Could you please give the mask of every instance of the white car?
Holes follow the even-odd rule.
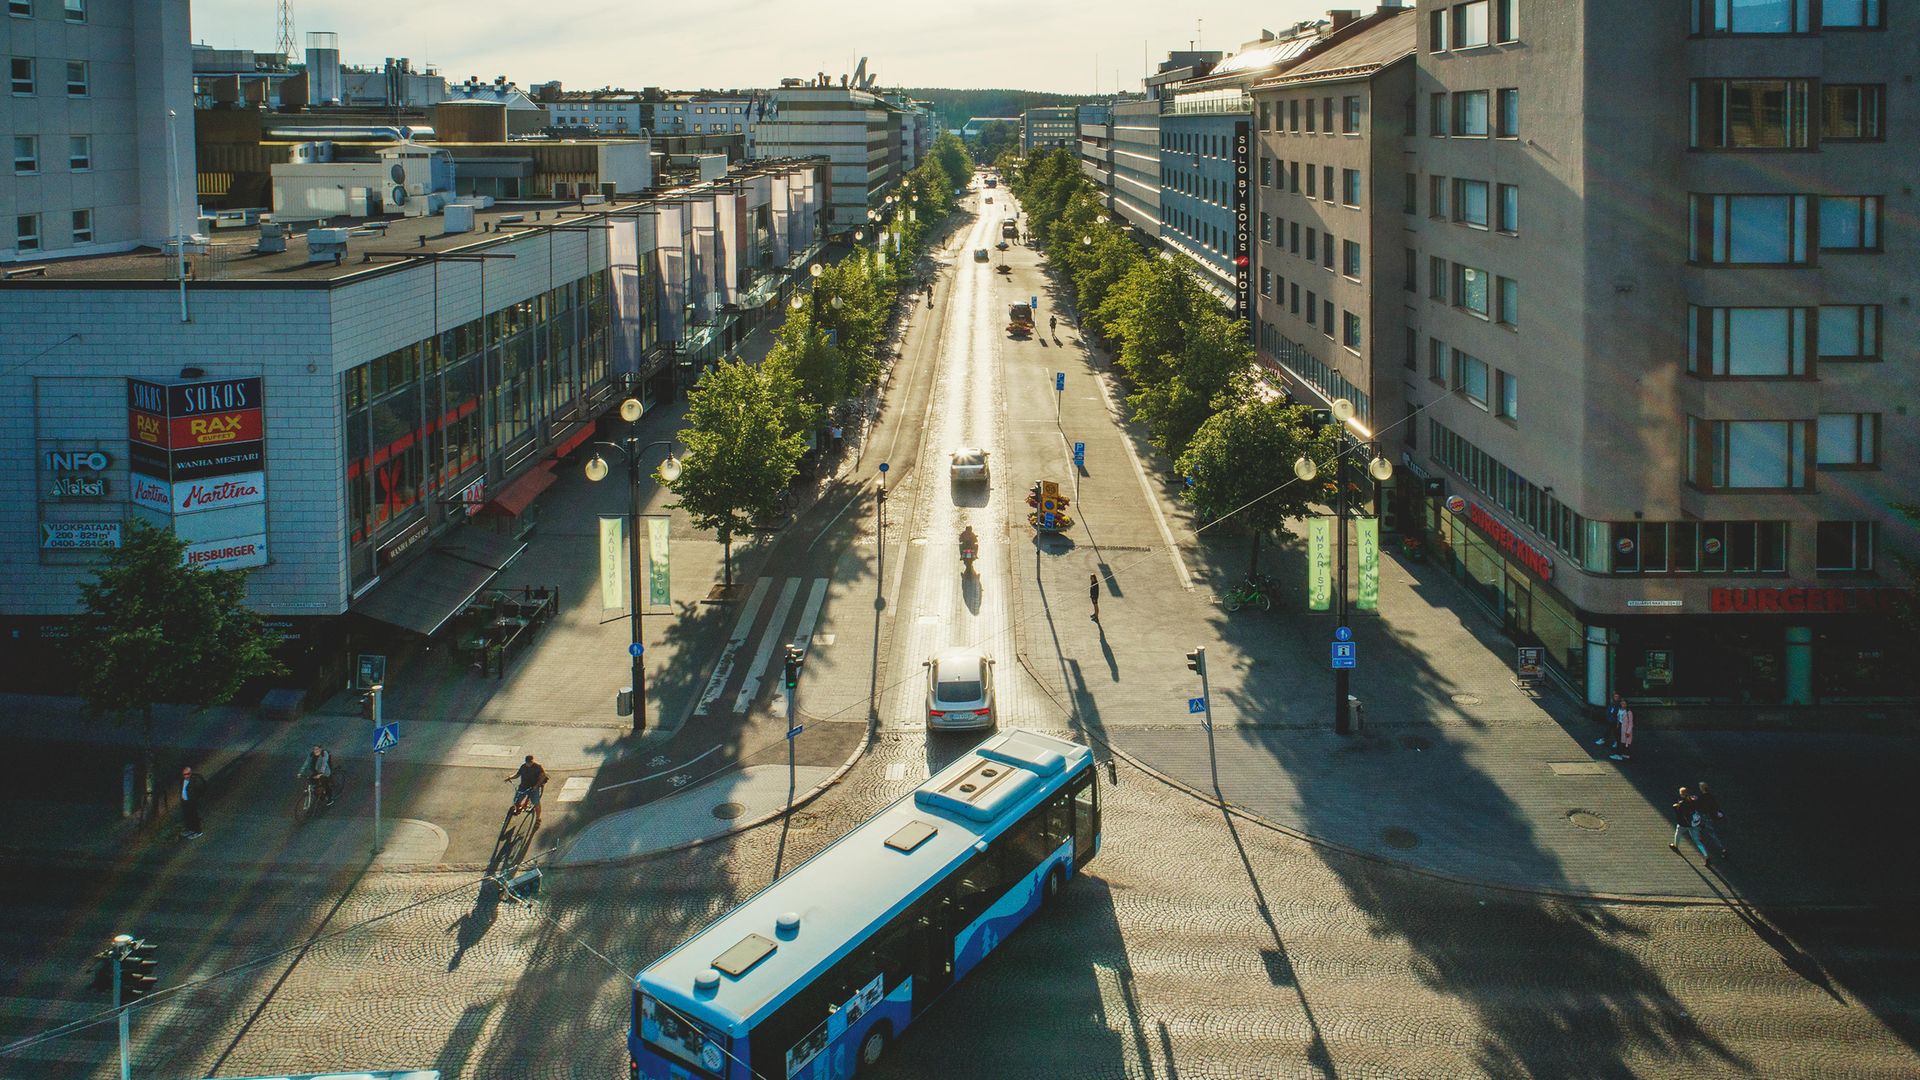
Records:
[[[994,660],[975,650],[956,649],[945,651],[926,663],[929,674],[927,705],[927,724],[930,729],[948,730],[990,728],[996,727],[992,673]]]
[[[986,482],[989,478],[988,452],[979,448],[963,447],[954,450],[951,455],[950,464],[950,480],[956,483],[977,481]]]

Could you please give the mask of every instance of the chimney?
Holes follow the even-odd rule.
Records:
[[[1358,10],[1350,9],[1342,9],[1328,11],[1330,23],[1329,32],[1336,32],[1358,19],[1360,14]]]

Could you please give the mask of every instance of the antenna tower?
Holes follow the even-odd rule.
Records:
[[[295,43],[295,25],[291,0],[278,0],[277,24],[278,28],[276,47],[291,65],[296,60]]]

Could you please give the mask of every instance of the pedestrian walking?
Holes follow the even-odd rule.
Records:
[[[1608,758],[1615,761],[1626,761],[1631,759],[1631,748],[1635,735],[1635,718],[1633,712],[1623,706],[1618,721],[1613,749]]]
[[[1622,695],[1616,692],[1607,709],[1603,721],[1605,728],[1602,735],[1594,741],[1594,746],[1607,746],[1618,742],[1619,715],[1627,709]]]
[[[1704,836],[1709,837],[1719,857],[1725,859],[1729,853],[1719,830],[1719,825],[1725,821],[1726,816],[1706,781],[1699,781],[1694,790],[1697,807],[1700,812],[1700,828]]]
[[[1049,326],[1050,336],[1057,337],[1057,316],[1050,315],[1049,320]]]
[[[1684,833],[1699,852],[1708,868],[1713,867],[1712,859],[1700,834],[1700,826],[1703,819],[1698,801],[1685,786],[1678,789],[1678,798],[1672,805],[1675,817],[1675,827],[1673,837],[1669,844],[1670,850],[1678,851],[1679,838]]]
[[[1099,622],[1099,603],[1101,588],[1098,574],[1094,573],[1089,575],[1089,595],[1092,612],[1090,617],[1092,621]]]
[[[205,788],[203,779],[188,765],[182,768],[180,794],[183,825],[183,838],[190,839],[200,838],[203,834],[203,823],[201,811]]]

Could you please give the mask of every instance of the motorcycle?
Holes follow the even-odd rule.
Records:
[[[977,557],[977,539],[970,528],[961,534],[959,552],[965,573],[972,574],[974,567],[974,563]]]

